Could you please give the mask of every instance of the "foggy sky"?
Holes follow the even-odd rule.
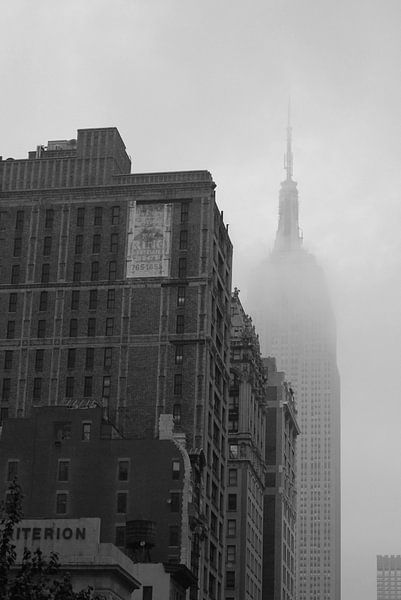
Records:
[[[294,177],[298,182],[301,224],[306,247],[313,252],[327,273],[338,322],[338,357],[342,381],[343,497],[343,600],[375,600],[376,554],[401,553],[401,402],[398,377],[401,353],[400,122],[401,92],[401,3],[397,0],[252,0],[246,3],[238,0],[71,0],[67,3],[56,0],[16,0],[2,4],[0,45],[1,89],[0,155],[20,158],[50,139],[73,138],[80,127],[117,126],[133,159],[134,171],[210,169],[217,184],[217,199],[234,244],[234,285],[238,285],[246,311],[252,306],[248,273],[270,253],[277,225],[278,192],[283,170],[287,102],[290,94],[293,108]]]

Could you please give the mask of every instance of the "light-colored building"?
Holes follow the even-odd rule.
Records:
[[[383,555],[377,555],[377,600],[398,600],[401,596],[401,555]]]

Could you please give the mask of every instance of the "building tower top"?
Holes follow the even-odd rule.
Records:
[[[284,167],[287,174],[286,181],[292,181],[293,171],[293,163],[292,142],[292,138],[291,115],[291,106],[289,98],[288,106],[287,129],[287,151],[284,157]]]

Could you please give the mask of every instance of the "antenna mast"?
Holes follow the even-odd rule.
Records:
[[[287,150],[284,159],[284,167],[286,171],[287,175],[286,180],[288,181],[292,181],[293,171],[293,163],[292,142],[292,138],[291,115],[291,107],[290,100],[289,98],[288,106],[288,110],[287,133]]]

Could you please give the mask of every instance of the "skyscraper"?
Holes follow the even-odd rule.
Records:
[[[339,600],[340,596],[340,386],[336,358],[336,332],[334,318],[323,273],[312,255],[304,247],[298,219],[298,196],[297,185],[293,178],[293,160],[290,123],[287,130],[286,177],[281,186],[279,197],[279,223],[273,252],[264,266],[263,276],[265,283],[262,307],[254,311],[256,324],[260,332],[263,353],[276,357],[278,369],[284,371],[295,392],[301,434],[298,439],[297,473],[298,485],[297,570],[298,600]]]
[[[401,597],[401,555],[381,556],[383,555],[377,555],[377,600],[396,600]]]

